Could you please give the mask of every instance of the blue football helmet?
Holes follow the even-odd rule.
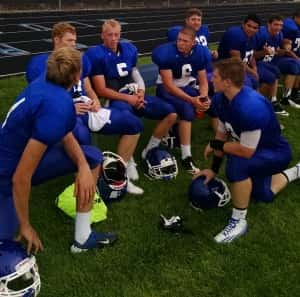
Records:
[[[20,243],[10,240],[4,240],[0,242],[0,296],[11,297],[36,297],[39,293],[41,284],[35,257],[33,255],[29,256],[21,245]]]
[[[150,178],[155,179],[169,180],[176,177],[178,173],[178,169],[177,162],[174,156],[173,156],[167,151],[158,147],[155,147],[147,152],[145,160],[148,168],[147,169],[147,173],[146,173]]]
[[[168,135],[162,138],[161,143],[163,145],[169,148],[169,149],[180,148],[180,144],[178,128],[178,123],[175,123],[171,128],[168,133]]]
[[[203,210],[215,208],[219,207],[223,207],[225,205],[229,202],[231,198],[231,194],[225,182],[219,178],[215,178],[211,180],[208,184],[204,184],[205,176],[200,176],[193,180],[189,187],[189,199],[192,207],[198,210],[203,209]]]
[[[125,163],[121,157],[113,152],[105,151],[103,154],[103,158],[104,160],[102,166],[102,172],[98,180],[97,188],[100,196],[106,202],[111,202],[120,200],[125,195],[127,186],[127,178],[126,167]]]

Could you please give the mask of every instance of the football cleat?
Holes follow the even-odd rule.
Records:
[[[294,108],[299,109],[300,109],[300,99],[298,97],[294,98],[290,96],[288,97],[283,97],[281,101],[283,105],[289,105]]]
[[[161,227],[165,230],[168,230],[174,232],[178,232],[182,230],[182,221],[181,217],[177,216],[172,216],[172,217],[168,219],[163,215],[161,213],[160,217],[161,221],[160,222]]]
[[[200,170],[196,165],[191,156],[189,156],[187,157],[181,161],[182,163],[182,165],[187,172],[193,175],[199,173],[200,171]]]
[[[145,191],[141,188],[135,185],[130,181],[132,180],[128,180],[127,185],[127,189],[126,187],[127,193],[135,195],[142,195],[144,192]]]
[[[247,231],[247,223],[246,219],[236,219],[230,218],[228,225],[218,234],[214,237],[215,242],[220,243],[229,243],[245,234]]]
[[[277,101],[276,101],[272,102],[272,103],[274,111],[277,115],[286,116],[286,117],[289,116],[289,113],[283,109],[283,108],[279,102]]]
[[[127,166],[127,170],[126,168],[128,179],[135,181],[139,179],[139,174],[136,167],[137,167],[137,165],[134,160],[135,159],[131,158],[128,163]]]
[[[97,233],[93,231],[92,231],[90,235],[86,241],[82,244],[81,244],[74,240],[74,241],[70,249],[71,253],[78,253],[85,252],[92,249],[106,247],[104,246],[112,245],[117,239],[117,235],[114,233],[109,232],[107,233]]]

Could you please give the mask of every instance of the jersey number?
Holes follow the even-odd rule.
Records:
[[[117,66],[117,70],[120,77],[124,77],[128,75],[128,71],[124,69],[128,68],[127,67],[127,64],[125,63],[120,63],[115,66]]]

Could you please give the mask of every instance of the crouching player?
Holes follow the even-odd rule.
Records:
[[[114,233],[97,233],[91,230],[90,223],[90,213],[93,203],[97,180],[102,159],[102,153],[97,149],[90,146],[80,146],[71,132],[75,126],[76,120],[75,110],[72,99],[67,90],[77,83],[80,78],[81,64],[81,54],[73,48],[61,48],[50,55],[47,64],[46,77],[42,76],[29,85],[18,97],[15,103],[9,111],[0,129],[0,158],[1,162],[0,175],[0,239],[12,239],[19,227],[19,239],[24,238],[27,242],[27,248],[28,254],[32,248],[36,252],[44,248],[39,236],[31,225],[29,215],[29,198],[32,185],[39,184],[49,179],[77,171],[75,183],[75,195],[77,199],[77,213],[75,223],[75,236],[71,251],[79,252],[111,243],[117,238]]]
[[[250,196],[259,201],[268,202],[273,201],[275,195],[290,182],[299,178],[300,170],[300,164],[286,170],[291,158],[291,152],[289,144],[281,135],[281,130],[270,102],[260,94],[248,87],[243,87],[243,82],[245,75],[245,68],[242,62],[236,59],[229,59],[218,62],[215,66],[213,77],[213,83],[216,94],[213,100],[213,104],[219,119],[219,123],[215,138],[209,142],[204,153],[205,157],[214,152],[212,169],[201,170],[200,175],[206,176],[206,182],[212,179],[218,172],[223,156],[227,156],[226,173],[227,177],[231,184],[231,191],[233,203],[233,211],[229,223],[220,233],[215,236],[215,241],[219,243],[230,242],[247,232],[247,222],[246,217]]]

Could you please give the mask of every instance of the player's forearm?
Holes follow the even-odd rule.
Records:
[[[223,148],[224,153],[234,155],[240,157],[247,158],[251,158],[253,155],[255,151],[255,150],[242,145],[238,142],[225,142]]]
[[[14,175],[13,180],[13,195],[14,203],[18,218],[20,226],[25,226],[30,224],[29,217],[29,199],[31,187],[31,177],[25,176]]]
[[[78,170],[79,169],[84,166],[88,166],[88,164],[81,148],[77,141],[71,132],[70,131],[63,139],[63,145],[65,150],[68,155],[77,166]]]
[[[173,84],[166,84],[165,87],[168,92],[174,96],[179,98],[190,103],[193,103],[193,97],[190,96],[181,89],[175,85]]]
[[[98,95],[107,99],[114,100],[120,100],[128,102],[129,101],[129,97],[130,95],[122,93],[120,93],[110,88],[104,87],[106,88],[97,89],[96,87],[96,91]]]

